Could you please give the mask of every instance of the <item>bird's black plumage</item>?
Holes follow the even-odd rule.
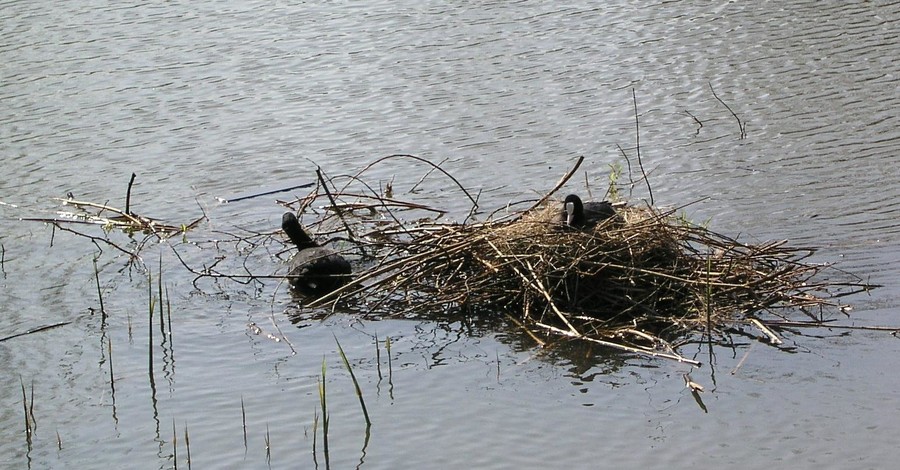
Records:
[[[583,203],[577,195],[572,194],[566,197],[563,204],[563,209],[562,218],[565,225],[577,228],[583,228],[591,226],[616,216],[616,212],[611,203],[607,201],[593,202]]]
[[[305,231],[293,213],[288,212],[283,215],[282,222],[282,228],[292,242],[300,250],[292,258],[288,278],[290,285],[298,291],[306,295],[319,296],[326,294],[344,285],[349,279],[352,271],[349,262],[339,254],[330,249],[318,245]]]

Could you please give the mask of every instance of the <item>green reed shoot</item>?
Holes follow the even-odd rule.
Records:
[[[318,413],[317,411],[314,413],[313,432],[312,455],[315,468],[318,468],[317,455],[316,456],[317,446],[317,440],[318,422],[319,420]]]
[[[155,380],[153,372],[153,366],[154,362],[153,357],[153,316],[155,305],[155,301],[153,291],[152,272],[148,269],[148,295],[149,299],[148,308],[148,357],[149,377],[151,388],[155,391]]]
[[[160,330],[162,337],[162,341],[165,342],[166,335],[165,326],[165,322],[163,305],[164,297],[163,287],[162,270],[162,254],[160,254],[158,262],[158,275],[157,279],[158,297],[157,297],[159,304],[159,324]]]
[[[339,353],[345,366],[350,374],[358,398],[366,421],[367,427],[371,427],[371,423],[360,387],[349,361],[338,340],[335,335],[335,339]]]
[[[322,368],[322,376],[319,382],[319,391],[322,416],[323,444],[323,451],[325,458],[326,468],[330,468],[330,461],[328,445],[328,436],[329,418],[327,413],[326,394],[326,387],[325,383],[326,375],[326,360],[323,355]]]
[[[155,309],[156,304],[155,303],[156,300],[153,294],[153,284],[152,273],[149,269],[147,274],[148,280],[148,296],[149,302],[148,306],[150,319],[152,323],[152,315]]]
[[[34,382],[32,378],[30,390],[30,394],[29,411],[28,413],[31,420],[32,428],[34,430],[38,429],[34,415]]]
[[[623,170],[621,163],[617,162],[609,165],[610,171],[608,175],[609,184],[607,192],[607,198],[612,201],[618,201],[620,197],[618,190],[618,183]]]
[[[99,272],[97,264],[97,257],[92,258],[96,283],[97,291],[99,300],[99,304],[101,315],[101,324],[105,326],[106,320],[106,314],[103,301],[102,292],[101,286],[99,278]]]
[[[711,261],[711,256],[707,255],[707,273],[706,293],[706,312],[707,331],[711,340],[713,332],[712,331],[712,322],[711,318],[712,314],[712,300]]]
[[[187,457],[187,461],[188,469],[190,470],[191,468],[191,461],[190,444],[189,437],[188,426],[185,422],[184,437],[185,442]]]
[[[243,439],[244,443],[245,451],[247,450],[247,433],[246,416],[244,400],[241,394],[241,409],[242,421]]]
[[[113,364],[113,360],[111,338],[107,337],[107,345],[108,359],[110,379],[110,383],[112,406],[112,416],[115,422],[118,423],[117,411],[116,406],[116,394],[114,373]]]
[[[177,431],[175,419],[173,416],[172,420],[173,440],[172,438],[173,452],[173,466],[174,470],[177,470],[178,466],[177,445]]]
[[[113,396],[114,398],[115,392],[113,364],[112,349],[111,338],[107,338],[107,344],[108,358],[110,378],[110,383]]]
[[[165,292],[166,306],[167,316],[168,338],[169,339],[170,349],[175,350],[172,344],[173,338],[172,326],[171,321],[171,299],[168,290],[168,286],[165,286]]]
[[[380,365],[380,349],[377,331],[374,334],[376,354],[376,365],[379,382],[383,379],[381,370]]]
[[[20,382],[23,400],[23,409],[25,425],[26,439],[27,445],[30,451],[32,444],[33,421],[29,415],[28,397],[25,390],[24,382],[20,375]]]
[[[265,443],[266,453],[266,460],[267,464],[270,464],[271,460],[271,446],[269,426],[267,422],[266,427]]]
[[[385,340],[385,345],[388,362],[388,381],[391,386],[392,384],[392,368],[391,345],[391,341],[389,335]]]

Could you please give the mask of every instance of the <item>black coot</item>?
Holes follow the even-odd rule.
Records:
[[[565,225],[577,228],[582,228],[589,227],[615,216],[616,212],[611,203],[607,201],[582,203],[581,199],[575,194],[566,197],[564,201],[562,218]]]
[[[282,229],[299,250],[292,258],[288,281],[293,288],[306,295],[319,296],[326,294],[340,287],[349,280],[351,272],[351,266],[342,256],[332,250],[320,246],[306,233],[293,213],[288,212],[283,215],[282,222]]]

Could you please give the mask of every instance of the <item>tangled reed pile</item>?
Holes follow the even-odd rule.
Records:
[[[766,324],[772,320],[789,320],[786,310],[804,313],[809,322],[821,322],[824,308],[841,309],[835,298],[868,288],[864,284],[817,281],[817,274],[829,266],[803,263],[814,249],[790,247],[785,241],[748,245],[685,221],[674,213],[646,205],[626,206],[620,203],[615,217],[589,229],[573,229],[561,223],[562,204],[547,197],[534,207],[477,223],[455,224],[429,223],[410,228],[384,220],[353,242],[373,261],[342,289],[308,303],[308,307],[341,306],[369,313],[394,316],[426,316],[438,313],[501,315],[516,324],[542,345],[549,335],[561,335],[630,351],[692,362],[676,353],[679,345],[705,335],[711,341],[725,342],[730,333],[747,325],[772,343],[781,343],[778,334]]]

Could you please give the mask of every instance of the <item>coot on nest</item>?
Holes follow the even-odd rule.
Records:
[[[611,203],[607,201],[582,203],[581,199],[576,195],[573,194],[566,197],[563,204],[563,214],[562,212],[563,223],[568,226],[578,228],[585,228],[596,224],[615,216],[616,212]]]

